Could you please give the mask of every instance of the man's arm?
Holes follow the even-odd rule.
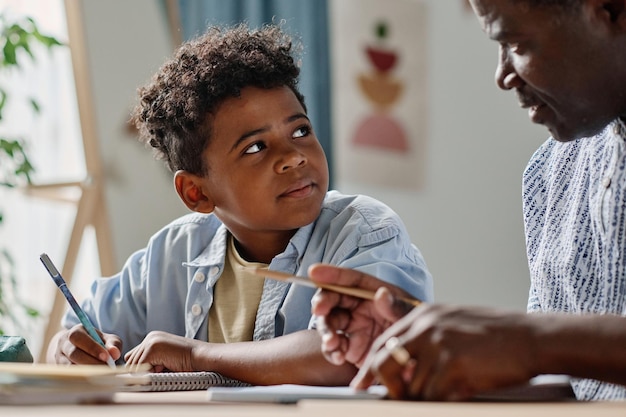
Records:
[[[390,396],[397,399],[465,400],[479,393],[524,383],[538,374],[565,374],[577,377],[594,379],[626,385],[626,317],[602,315],[529,314],[482,308],[466,308],[437,305],[418,307],[387,330],[374,344],[373,348],[352,385],[359,388],[368,387],[375,379],[387,386]],[[394,336],[406,351],[411,359],[405,364],[398,363],[384,343]]]

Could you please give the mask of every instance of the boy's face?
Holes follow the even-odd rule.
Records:
[[[485,33],[500,44],[496,80],[499,87],[505,90],[516,90],[521,107],[528,109],[529,118],[535,123],[545,125],[557,141],[566,141],[595,134],[609,122],[625,111],[626,102],[619,86],[623,85],[623,71],[616,70],[619,56],[624,47],[624,35],[618,25],[612,25],[609,12],[588,1],[583,2],[579,10],[567,12],[558,7],[539,7],[509,0],[470,0]]]
[[[302,106],[292,91],[287,87],[268,89],[249,87],[242,89],[240,97],[226,99],[210,117],[211,135],[208,146],[204,153],[204,161],[209,174],[202,179],[203,189],[214,205],[214,212],[240,242],[268,237],[276,234],[290,239],[294,230],[315,221],[320,212],[322,203],[328,188],[328,167],[324,152],[314,133],[310,122]]]

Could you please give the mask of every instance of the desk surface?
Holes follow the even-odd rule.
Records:
[[[295,405],[263,404],[223,404],[207,402],[207,393],[203,391],[190,391],[188,392],[161,392],[121,393],[115,394],[114,402],[109,404],[76,405],[0,406],[0,413],[4,416],[21,416],[44,415],[53,417],[94,416],[118,417],[122,416],[143,417],[177,416],[184,417],[202,416],[221,417],[271,417],[294,416],[313,417],[354,416],[365,417],[374,416],[411,417],[422,416],[433,417],[446,416],[481,417],[523,417],[536,416],[565,417],[593,417],[626,416],[626,402],[606,402],[584,403],[579,402],[511,403],[490,403],[484,402],[462,403],[407,402],[380,400],[304,400]]]

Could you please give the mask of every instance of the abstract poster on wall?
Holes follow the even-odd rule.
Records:
[[[427,6],[419,0],[335,0],[330,2],[332,51],[334,159],[334,172],[337,180],[398,188],[420,189],[425,185],[426,163],[426,141],[428,128],[427,53]]]

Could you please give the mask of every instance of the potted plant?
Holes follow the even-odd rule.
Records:
[[[55,38],[42,34],[32,18],[26,17],[13,20],[9,19],[6,14],[0,12],[0,75],[19,70],[27,60],[36,61],[35,46],[39,45],[48,50],[63,44]],[[40,107],[35,97],[14,97],[3,84],[0,77],[0,187],[11,188],[30,183],[34,169],[28,157],[25,138],[8,135],[3,128],[8,123],[4,116],[4,111],[16,100],[26,100],[35,115],[40,113]],[[4,334],[8,329],[10,323],[14,329],[22,329],[27,326],[19,319],[25,315],[29,317],[38,317],[39,313],[36,309],[24,302],[19,294],[14,261],[9,250],[6,246],[6,242],[0,242],[0,335]],[[0,228],[5,220],[0,205]]]

